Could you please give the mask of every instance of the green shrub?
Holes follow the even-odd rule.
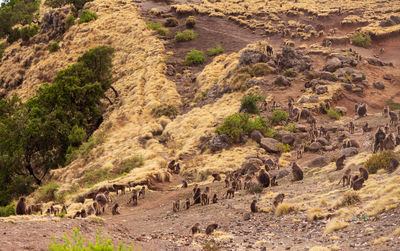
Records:
[[[165,23],[164,24],[165,27],[175,27],[179,25],[177,24],[179,24],[177,19],[173,17],[169,17],[171,18],[167,18]]]
[[[391,99],[389,100],[388,100],[386,104],[388,105],[391,111],[398,110],[400,110],[400,103],[393,102],[393,100]]]
[[[53,42],[49,47],[49,51],[52,52],[58,51],[60,48],[59,44],[57,42]]]
[[[112,251],[116,250],[121,251],[133,251],[133,245],[127,248],[122,242],[116,248],[112,243],[111,245],[112,240],[107,237],[105,238],[101,237],[100,229],[97,234],[95,243],[91,243],[91,242],[83,238],[78,227],[73,229],[73,234],[64,234],[64,237],[62,238],[63,242],[59,244],[53,236],[53,243],[50,244],[48,250],[51,251],[108,251]]]
[[[241,74],[245,73],[250,75],[252,77],[259,77],[264,76],[271,73],[270,67],[265,63],[257,63],[255,64],[241,67],[237,72],[237,74]]]
[[[157,30],[161,28],[162,26],[163,25],[159,22],[153,22],[153,23],[149,21],[146,21],[147,27],[152,30]]]
[[[280,143],[277,144],[277,147],[279,151],[283,153],[284,152],[289,152],[291,149],[290,145],[286,144],[284,144],[280,142]]]
[[[199,65],[204,63],[206,57],[204,53],[204,52],[197,50],[192,49],[187,55],[186,55],[184,63],[187,65],[191,66],[194,65]]]
[[[132,170],[136,168],[142,167],[144,163],[144,160],[142,156],[133,156],[133,157],[123,160],[121,164],[117,167],[114,167],[112,171],[111,172],[116,175],[121,175],[129,173]]]
[[[76,12],[82,9],[84,5],[88,2],[94,1],[92,0],[46,0],[45,5],[46,5],[53,8],[59,8],[63,6],[68,4],[72,4],[74,7],[74,11]]]
[[[371,39],[370,35],[362,33],[358,32],[360,33],[355,33],[353,37],[352,43],[356,46],[367,48],[369,48],[371,45]]]
[[[85,9],[85,10],[82,11],[81,16],[78,22],[80,24],[90,22],[97,19],[98,17],[98,15],[94,12]]]
[[[183,32],[179,32],[175,35],[174,39],[178,42],[183,42],[192,40],[196,38],[197,36],[197,34],[192,30],[184,30]]]
[[[164,116],[169,117],[167,118],[174,119],[178,114],[178,109],[175,107],[176,106],[164,104],[152,109],[151,113],[154,117],[158,118]]]
[[[89,188],[95,184],[106,180],[109,179],[110,175],[110,169],[106,168],[99,168],[96,166],[92,168],[95,170],[92,170],[85,172],[81,179],[79,183],[84,186]]]
[[[55,201],[56,199],[56,193],[59,187],[59,184],[56,182],[51,182],[47,184],[40,187],[39,192],[39,200],[44,202]]]
[[[20,35],[23,41],[27,41],[32,37],[37,34],[38,30],[39,30],[39,26],[37,25],[34,25],[30,26],[26,26],[20,29]]]
[[[15,204],[11,204],[3,207],[0,207],[0,217],[7,217],[11,215],[15,215]]]
[[[286,121],[288,120],[288,116],[286,112],[282,111],[279,109],[273,111],[273,115],[269,118],[271,122],[272,125],[279,125],[282,121]]]
[[[0,43],[0,63],[3,56],[3,54],[5,50],[5,45],[2,43]]]
[[[71,14],[71,15],[68,16],[66,20],[66,28],[67,30],[75,24],[75,20],[76,20],[75,16]]]
[[[54,8],[59,8],[67,4],[68,2],[68,0],[46,0],[44,4],[47,6]]]
[[[219,45],[215,48],[208,49],[208,55],[210,56],[214,56],[224,53],[224,50],[221,45]]]
[[[196,21],[195,17],[191,16],[190,16],[186,19],[185,23],[186,27],[191,29],[194,28],[195,24],[196,26]]]
[[[293,69],[287,69],[284,74],[285,76],[290,77],[294,77],[298,74],[294,71],[293,70]]]
[[[341,202],[336,203],[335,208],[345,207],[350,206],[356,204],[361,201],[361,199],[357,192],[353,191],[349,191],[344,195],[340,201]]]
[[[92,149],[93,149],[100,144],[104,143],[105,137],[105,133],[102,131],[98,131],[90,137],[87,142],[85,142],[78,147],[72,146],[69,147],[66,154],[66,164],[70,163],[79,157],[83,158],[87,158]],[[73,138],[68,139],[70,140]]]
[[[384,152],[373,154],[367,161],[364,167],[367,169],[369,173],[374,174],[380,169],[384,169],[388,171],[390,171],[390,159],[394,158],[399,160],[399,157],[392,151],[382,151]]]
[[[264,100],[264,97],[260,95],[256,94],[250,94],[245,96],[244,96],[241,101],[241,106],[240,110],[244,110],[243,109],[249,113],[254,114],[259,114],[259,110],[257,106],[257,103]]]
[[[288,123],[284,128],[285,131],[287,131],[295,133],[296,131],[296,123]]]
[[[330,110],[326,110],[328,117],[335,120],[339,120],[340,119],[342,115],[338,112],[333,109],[328,109]]]
[[[267,123],[265,119],[261,117],[257,117],[251,120],[249,114],[239,113],[230,116],[225,119],[222,125],[216,128],[216,134],[225,134],[229,136],[232,142],[236,143],[240,142],[241,137],[250,133],[255,130],[259,130],[263,135],[268,137],[273,136],[273,132]]]
[[[17,41],[21,38],[21,34],[19,29],[17,28],[13,28],[8,35],[7,40],[8,43],[11,44]]]

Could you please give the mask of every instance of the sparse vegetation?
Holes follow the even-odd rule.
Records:
[[[20,29],[20,35],[23,41],[27,41],[32,37],[37,34],[38,30],[39,30],[39,26],[35,24],[35,25],[24,26],[24,27]]]
[[[174,17],[169,17],[171,18],[167,18],[165,23],[164,24],[165,27],[175,27],[179,25],[177,24],[179,24],[177,19]]]
[[[339,120],[341,118],[341,114],[336,111],[333,109],[329,109],[328,111],[327,109],[327,114],[329,118],[336,120]]]
[[[132,157],[131,157],[122,161],[118,166],[112,169],[112,173],[116,175],[123,175],[128,173],[132,170],[136,168],[142,167],[144,163],[144,160],[142,156],[134,156]]]
[[[296,131],[296,123],[292,122],[293,123],[288,123],[284,128],[285,131],[287,131],[295,133]]]
[[[388,105],[391,111],[398,110],[400,110],[400,103],[397,103],[395,102],[391,99],[387,101],[387,105]]]
[[[275,210],[275,216],[280,216],[285,215],[290,213],[295,212],[297,211],[297,207],[295,205],[287,203],[280,203]]]
[[[39,190],[39,201],[47,202],[56,200],[56,193],[59,187],[59,184],[56,182],[51,182],[47,184],[42,186]]]
[[[11,204],[3,207],[0,207],[0,217],[7,217],[11,215],[15,215],[15,204]]]
[[[356,204],[361,201],[361,199],[357,192],[353,191],[346,192],[342,199],[338,202],[336,203],[335,208],[345,207],[350,206]]]
[[[158,118],[164,116],[169,117],[167,118],[174,119],[178,114],[178,110],[175,106],[171,105],[163,104],[165,105],[160,105],[159,107],[155,108],[152,109],[151,113],[154,117]]]
[[[186,27],[190,29],[194,28],[194,27],[196,24],[196,20],[194,16],[190,16],[186,19],[185,23]]]
[[[187,55],[186,55],[184,63],[187,65],[191,66],[203,64],[206,58],[204,52],[197,50],[192,49]]]
[[[0,62],[1,62],[3,55],[3,54],[5,50],[5,45],[2,43],[0,43]]]
[[[208,55],[210,56],[214,56],[224,53],[224,50],[221,45],[217,45],[217,47],[215,48],[208,49]]]
[[[202,246],[204,251],[219,251],[220,249],[215,242],[216,241],[211,241],[213,240],[209,241]]]
[[[249,114],[238,113],[230,116],[226,118],[221,126],[217,127],[216,132],[218,134],[224,134],[228,135],[231,139],[231,141],[235,143],[239,143],[242,136],[250,133],[255,130],[259,130],[264,136],[271,137],[275,134],[274,133],[268,124],[266,120],[262,117],[257,117],[251,120]]]
[[[53,8],[59,8],[63,6],[68,4],[72,4],[74,8],[75,13],[76,12],[82,9],[84,5],[88,2],[94,1],[92,0],[46,0],[45,5],[46,5]]]
[[[197,34],[192,30],[184,30],[183,32],[179,32],[175,35],[174,40],[178,42],[183,42],[192,40],[196,38],[197,36]]]
[[[288,120],[288,116],[286,112],[279,109],[277,109],[273,111],[273,115],[269,118],[272,125],[279,125],[282,121],[286,121]]]
[[[262,192],[264,188],[261,184],[257,184],[259,185],[251,186],[248,188],[248,193],[253,194],[258,194],[262,193]]]
[[[260,95],[251,93],[251,94],[244,96],[241,101],[241,106],[240,110],[244,110],[249,113],[254,114],[259,114],[259,110],[257,106],[257,103],[264,100],[264,97]]]
[[[371,39],[370,35],[363,33],[362,33],[358,32],[360,33],[355,33],[353,37],[352,43],[356,46],[360,47],[369,48],[371,45]]]
[[[326,226],[325,233],[328,234],[333,232],[347,227],[348,225],[348,223],[342,221],[336,220],[334,219],[327,223]]]
[[[282,153],[286,152],[290,152],[291,148],[290,145],[286,144],[284,144],[280,142],[280,143],[277,144],[277,146],[278,150]]]
[[[292,69],[287,69],[284,74],[285,76],[290,77],[294,77],[298,74]]]
[[[89,10],[83,10],[81,14],[81,16],[78,22],[79,24],[86,23],[90,22],[97,19],[98,17],[98,15],[96,13]]]
[[[64,234],[64,237],[62,238],[63,242],[59,244],[55,238],[53,238],[53,242],[49,246],[49,251],[89,251],[87,250],[96,251],[112,251],[116,250],[121,251],[132,251],[134,246],[126,247],[124,243],[120,243],[118,247],[114,247],[113,243],[111,245],[112,240],[107,237],[103,238],[101,235],[100,229],[96,236],[96,242],[92,243],[82,237],[81,233],[79,228],[73,228],[73,234]]]
[[[57,42],[53,42],[49,47],[49,51],[52,52],[58,51],[60,48],[59,44]]]
[[[76,20],[75,16],[71,14],[71,15],[68,16],[66,20],[66,28],[67,30],[75,24],[75,20]]]
[[[367,169],[369,173],[374,174],[380,169],[384,169],[388,170],[389,168],[390,159],[392,158],[399,159],[397,155],[392,151],[385,151],[378,153],[374,154],[369,158],[365,164],[365,168]]]

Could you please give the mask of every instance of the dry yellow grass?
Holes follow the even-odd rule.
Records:
[[[275,210],[275,216],[280,216],[288,214],[294,212],[295,212],[299,209],[295,206],[297,205],[286,203],[280,203]]]
[[[379,238],[374,240],[373,243],[375,245],[379,245],[384,243],[390,240],[388,237],[381,237]]]
[[[325,234],[328,234],[339,230],[347,227],[348,225],[348,223],[334,219],[327,223],[325,231]]]
[[[309,251],[330,251],[330,249],[326,247],[320,246],[315,246],[311,248],[310,247]]]

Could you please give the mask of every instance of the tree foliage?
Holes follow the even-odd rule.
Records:
[[[101,99],[105,97],[105,92],[111,87],[112,79],[111,73],[113,48],[102,46],[88,51],[78,59],[78,62],[64,69],[59,71],[52,84],[46,83],[39,88],[35,96],[23,102],[16,96],[10,99],[1,99],[0,105],[0,205],[4,205],[13,197],[30,192],[34,181],[40,185],[41,181],[50,169],[54,169],[65,163],[67,150],[76,147],[96,130],[102,121],[102,115],[99,109]],[[17,179],[21,179],[20,184],[21,188],[11,186]]]

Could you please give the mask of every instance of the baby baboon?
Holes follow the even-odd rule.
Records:
[[[212,175],[214,179],[212,182],[219,181],[221,181],[221,176],[218,174],[212,174]]]
[[[379,147],[380,151],[382,152],[384,148],[384,140],[386,136],[382,128],[378,128],[377,132],[375,134],[375,139],[373,153],[376,153]]]
[[[87,210],[87,214],[90,215],[95,214],[95,208],[97,207],[97,203],[95,202],[93,202],[93,206],[91,205],[88,206]]]
[[[32,206],[27,206],[26,213],[27,215],[31,215],[32,213]]]
[[[302,155],[304,151],[304,145],[301,145],[297,150],[296,154],[297,152],[297,159],[301,159],[302,157]]]
[[[186,180],[183,180],[182,184],[182,188],[187,188],[188,186],[188,184]]]
[[[349,124],[349,132],[350,134],[354,134],[355,129],[355,125],[354,125],[353,121],[350,121]]]
[[[350,188],[352,188],[355,181],[359,179],[359,175],[353,175],[355,176],[351,176],[350,184]]]
[[[251,208],[251,212],[253,213],[257,213],[258,212],[258,208],[256,204],[257,204],[257,200],[253,200],[250,207]]]
[[[187,198],[185,203],[186,205],[186,209],[187,211],[190,207],[190,198]]]
[[[96,211],[96,215],[100,215],[100,214],[104,213],[105,209],[105,207],[108,201],[106,195],[102,193],[100,193],[96,195],[95,200],[97,202],[98,208],[97,206],[98,210]]]
[[[213,233],[215,229],[219,228],[218,227],[218,224],[212,224],[208,226],[207,226],[206,230],[206,234],[209,235]]]
[[[200,188],[197,188],[195,193],[193,197],[194,203],[195,204],[200,204],[201,202],[201,192]]]
[[[116,215],[120,214],[119,210],[118,212],[119,204],[117,203],[116,202],[112,208],[112,215]]]
[[[241,190],[242,188],[242,182],[240,178],[237,178],[236,183],[236,190]]]
[[[369,174],[367,169],[363,167],[361,167],[359,168],[360,174],[360,178],[361,176],[364,180],[364,181],[368,180],[368,178]]]
[[[145,187],[146,186],[142,186],[142,187],[138,194],[138,198],[142,197],[144,200],[145,194],[145,190],[146,192]]]
[[[367,105],[364,103],[360,103],[362,104],[356,104],[355,106],[357,115],[361,118],[362,117],[367,115]]]
[[[387,134],[383,142],[383,146],[384,150],[393,150],[395,148],[396,144],[396,137],[392,132],[391,134]]]
[[[276,180],[276,176],[274,176],[276,175],[272,176],[271,181],[271,186],[278,186],[278,184]]]
[[[397,124],[399,119],[397,113],[392,111],[389,112],[390,120],[390,124],[393,125],[391,124],[395,125]]]
[[[390,110],[389,106],[385,106],[383,109],[383,115],[384,117],[388,117],[389,116],[389,112]]]
[[[383,54],[384,52],[384,48],[382,46],[379,51],[380,54]]]
[[[370,128],[368,122],[366,122],[366,123],[362,128],[364,133],[367,132],[373,131],[372,130],[371,126]]]
[[[73,217],[73,219],[74,219],[81,216],[81,211],[77,211]]]
[[[198,183],[197,185],[196,183],[193,189],[193,196],[196,192],[198,187]]]
[[[281,203],[283,202],[285,195],[282,193],[281,193],[277,195],[274,199],[273,203],[274,207],[276,207]]]
[[[320,130],[319,135],[321,137],[325,137],[327,134],[327,129],[325,128],[326,127],[320,126]]]
[[[125,185],[121,185],[113,184],[113,187],[117,195],[118,195],[119,190],[121,190],[121,193],[124,194],[125,194]]]
[[[270,175],[263,169],[262,168],[259,172],[258,176],[257,178],[259,182],[264,186],[262,187],[268,187],[270,183]]]
[[[138,203],[138,194],[137,190],[133,189],[135,190],[132,190],[132,196],[128,202],[127,204],[130,204],[132,201],[132,203],[135,207]]]
[[[342,170],[343,169],[345,165],[344,166],[344,162],[346,158],[346,157],[347,156],[343,155],[337,159],[336,162],[336,171]]]
[[[231,188],[227,190],[225,198],[226,197],[227,199],[229,195],[229,198],[234,198],[235,189],[233,188]]]
[[[22,215],[26,214],[26,208],[27,210],[26,201],[25,197],[20,197],[17,204],[16,209],[16,215]]]
[[[173,212],[178,212],[180,209],[180,200],[177,200],[173,202]]]
[[[272,56],[273,54],[273,48],[269,45],[268,44],[266,48],[267,54],[268,56]]]
[[[213,204],[214,202],[214,204],[218,202],[217,194],[214,194],[212,201]]]
[[[359,191],[362,187],[364,182],[364,178],[360,177],[360,178],[354,181],[352,185],[352,188],[357,191],[358,189]]]
[[[84,210],[83,208],[80,212],[81,219],[82,218],[86,218],[87,216],[85,208]]]
[[[168,170],[169,168],[172,172],[173,171],[175,170],[175,160],[172,160],[168,165]]]
[[[339,181],[338,185],[340,185],[341,182],[343,182],[343,187],[347,185],[350,185],[351,173],[351,168],[348,168],[345,172],[342,177]]]
[[[180,163],[179,163],[177,164],[176,164],[174,172],[175,174],[179,174],[180,172],[181,167],[180,169]]]
[[[298,166],[296,162],[293,162],[292,167],[293,180],[291,181],[299,181],[303,179],[303,172],[299,166]]]
[[[42,204],[35,204],[30,206],[31,212],[32,213],[36,213],[40,212],[41,216],[43,213],[43,209]]]
[[[200,225],[201,224],[197,223],[191,228],[192,235],[197,234],[195,233],[200,233]]]

